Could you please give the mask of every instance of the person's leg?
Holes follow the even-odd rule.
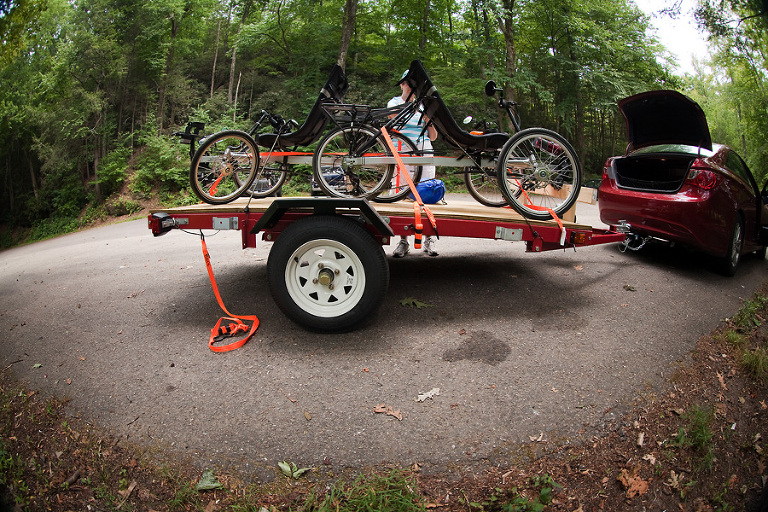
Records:
[[[409,253],[410,247],[409,249],[409,244],[406,236],[401,236],[400,240],[398,244],[393,252],[393,256],[396,258],[401,258],[405,256]]]
[[[426,254],[433,257],[438,256],[438,252],[435,249],[435,238],[430,236],[426,236],[423,243],[423,249]]]

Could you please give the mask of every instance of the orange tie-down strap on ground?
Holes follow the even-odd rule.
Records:
[[[208,345],[211,350],[215,352],[227,352],[242,347],[253,336],[259,325],[259,321],[256,315],[234,315],[228,311],[222,301],[214,275],[206,243],[202,234],[201,235],[202,249],[207,269],[213,290],[218,303],[221,308],[228,316],[220,318],[211,332]],[[215,344],[226,338],[233,337],[239,333],[243,333],[247,331],[247,335],[243,338],[225,345],[219,345]],[[226,326],[222,326],[222,322],[229,320],[233,321]],[[243,320],[250,321],[251,323],[250,329]]]
[[[431,211],[423,202],[418,192],[414,183],[407,170],[403,161],[398,152],[395,148],[393,143],[386,128],[382,126],[381,130],[385,140],[393,155],[397,164],[398,169],[398,173],[403,175],[415,199],[414,210],[415,215],[414,224],[416,229],[416,225],[422,226],[420,216],[420,208],[424,210],[437,237],[439,239],[437,228],[436,220]],[[415,247],[420,249],[421,233],[416,239]]]

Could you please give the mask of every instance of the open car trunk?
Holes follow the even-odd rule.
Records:
[[[613,161],[616,183],[620,188],[657,193],[675,193],[680,189],[688,174],[689,169],[695,158],[690,156],[682,155],[655,155],[641,155],[618,158]]]

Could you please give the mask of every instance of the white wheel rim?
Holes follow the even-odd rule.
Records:
[[[335,240],[320,239],[305,243],[294,251],[289,260],[285,270],[285,281],[288,293],[297,305],[306,312],[315,316],[325,318],[338,317],[352,310],[360,301],[364,292],[366,282],[363,264],[354,252],[347,246]]]

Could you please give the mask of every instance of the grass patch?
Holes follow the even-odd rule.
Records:
[[[425,510],[425,499],[418,494],[415,480],[399,470],[395,469],[386,474],[359,475],[350,486],[343,482],[339,482],[333,486],[327,495],[323,499],[310,498],[303,508],[304,511],[323,512],[413,512]]]
[[[764,383],[764,382],[768,381],[768,350],[764,347],[758,347],[752,350],[745,350],[741,357],[741,364],[746,371],[751,377]]]
[[[760,326],[762,322],[762,320],[758,313],[763,309],[768,301],[768,295],[757,294],[752,298],[747,300],[737,314],[733,317],[732,322],[735,328],[741,331],[749,331]]]

